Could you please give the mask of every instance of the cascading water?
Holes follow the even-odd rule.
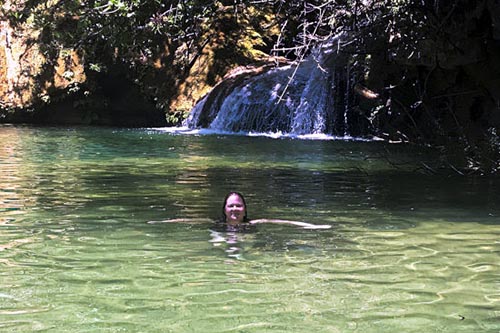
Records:
[[[260,132],[283,133],[296,135],[313,134],[326,134],[342,136],[348,135],[347,117],[346,112],[348,92],[351,80],[345,78],[347,71],[333,64],[337,49],[333,45],[340,42],[338,38],[318,49],[301,63],[266,69],[249,70],[230,76],[219,84],[194,107],[185,124],[191,128],[206,128],[218,131],[241,132]]]

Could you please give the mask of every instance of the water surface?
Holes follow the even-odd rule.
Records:
[[[49,128],[2,126],[0,132],[0,331],[13,332],[422,332],[500,332],[500,268],[499,181],[495,178],[474,178],[429,175],[422,171],[438,159],[434,152],[403,145],[392,145],[380,142],[307,140],[223,135],[178,135],[155,129],[134,130],[106,128]],[[204,222],[185,224],[148,224],[152,221],[181,217],[197,219],[219,216],[224,195],[232,189],[245,193],[251,218],[273,217],[333,225],[330,230],[306,230],[280,225],[260,225],[254,233],[231,233],[214,230],[212,224]]]

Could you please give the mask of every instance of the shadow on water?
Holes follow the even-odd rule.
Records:
[[[413,221],[410,221],[402,219],[397,219],[380,218],[376,219],[371,219],[362,224],[365,228],[377,230],[400,230],[405,229],[412,228],[416,227],[417,223]]]

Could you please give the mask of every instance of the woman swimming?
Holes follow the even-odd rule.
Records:
[[[230,192],[225,198],[224,202],[221,222],[225,223],[228,225],[238,225],[246,223],[253,225],[263,223],[285,224],[297,226],[307,229],[327,229],[331,227],[330,225],[317,225],[303,222],[278,219],[260,219],[250,220],[247,216],[247,206],[244,198],[242,194],[238,192]]]
[[[242,194],[238,192],[231,192],[226,195],[223,203],[221,219],[217,222],[226,226],[232,229],[238,229],[241,227],[249,226],[258,224],[267,223],[291,225],[297,226],[306,229],[328,229],[332,227],[329,225],[317,225],[304,222],[278,219],[258,219],[252,220],[247,217],[247,207],[246,202]],[[181,218],[179,219],[175,219],[160,221],[160,223],[186,222],[199,221],[197,222],[214,221],[209,219],[185,219]],[[148,223],[157,223],[159,222],[152,221]]]

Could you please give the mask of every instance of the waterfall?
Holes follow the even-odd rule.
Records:
[[[230,76],[221,82],[194,107],[185,123],[189,128],[206,128],[219,131],[242,132],[266,132],[302,135],[307,134],[317,134],[348,135],[347,118],[350,80],[344,78],[350,74],[345,69],[335,65],[336,48],[334,43],[340,43],[337,38],[314,50],[308,58],[297,64],[289,64],[284,66],[253,69],[248,69]]]

